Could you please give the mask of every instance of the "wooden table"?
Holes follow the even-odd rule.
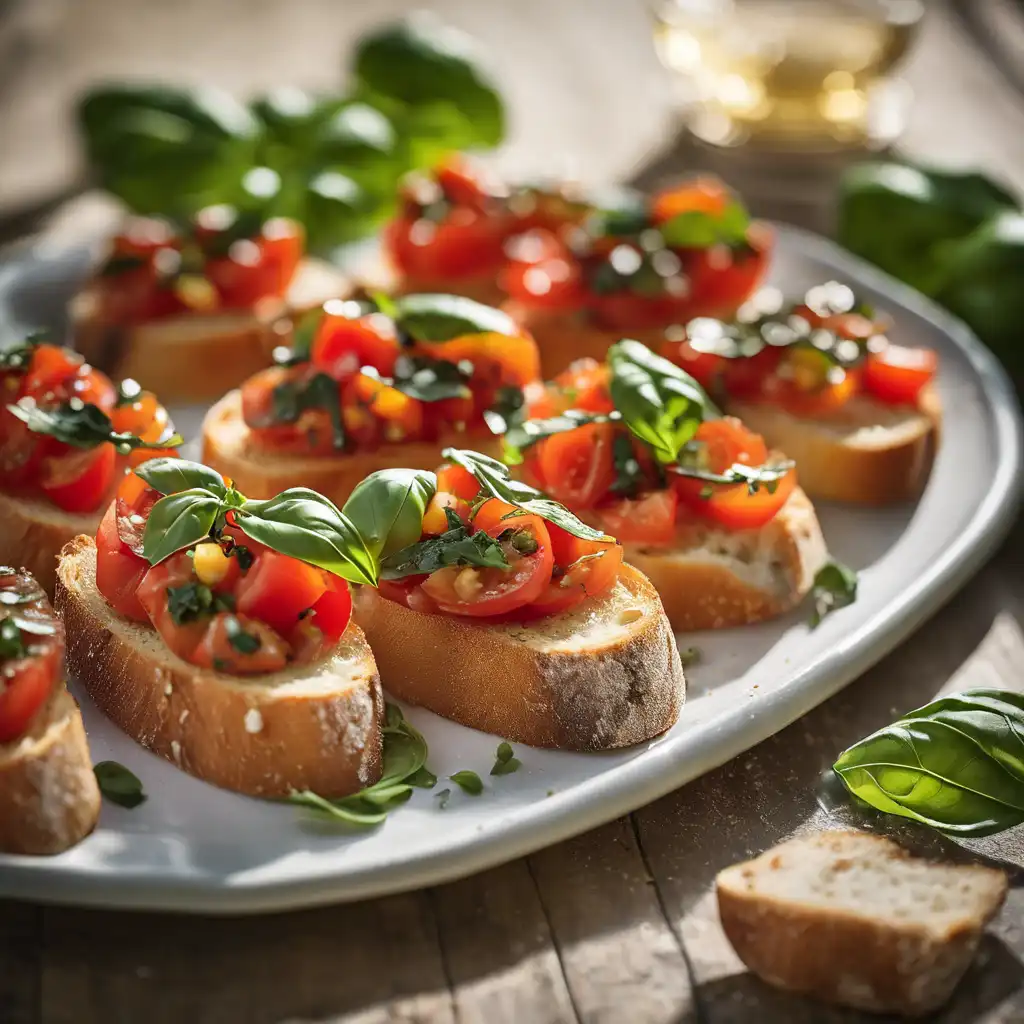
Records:
[[[780,995],[746,975],[719,929],[711,887],[717,870],[798,831],[867,820],[818,800],[818,782],[839,749],[943,690],[975,685],[1020,687],[1024,650],[1024,529],[1019,526],[986,569],[908,642],[836,697],[770,740],[684,789],[607,826],[532,856],[444,887],[362,903],[280,916],[227,920],[89,911],[0,902],[0,1023],[5,1024],[153,1024],[311,1021],[610,1022],[840,1022],[872,1019]],[[16,68],[0,68],[0,206],[5,211],[68,186],[76,171],[62,113],[77,88],[94,77],[140,71],[215,81],[243,91],[276,80],[322,85],[336,78],[337,53],[361,28],[406,6],[400,2],[157,2],[153,0],[29,0],[19,17],[44,22]],[[664,79],[653,58],[643,7],[620,0],[521,0],[498,13],[484,4],[455,0],[434,6],[494,45],[513,108],[513,138],[503,161],[511,171],[549,170],[550,152],[570,154],[586,178],[628,176],[659,146],[670,117]],[[916,154],[949,162],[981,164],[1024,186],[1024,106],[972,46],[939,3],[908,73],[920,96],[905,146]],[[1024,1021],[1024,893],[1014,888],[968,977],[940,1019],[947,1024]],[[1024,865],[1024,839],[1019,830],[967,850],[890,822],[893,833],[926,850],[960,856],[984,853]]]

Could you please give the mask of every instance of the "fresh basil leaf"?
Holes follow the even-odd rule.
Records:
[[[324,569],[354,583],[375,585],[377,581],[377,562],[352,522],[326,497],[306,488],[291,488],[270,499],[259,501],[248,500],[238,514],[238,526],[252,539],[279,552]]]
[[[205,584],[195,581],[190,581],[180,586],[167,588],[168,610],[174,623],[180,625],[210,616],[222,611],[234,611],[235,602],[234,595],[215,593]]]
[[[26,653],[25,645],[19,627],[11,617],[7,617],[0,620],[0,661],[14,660],[24,657]]]
[[[355,797],[349,797],[338,800],[329,800],[309,790],[292,792],[288,798],[289,802],[306,808],[315,812],[317,817],[341,823],[352,827],[363,828],[378,825],[385,821],[390,808],[379,807]]]
[[[830,561],[817,572],[813,580],[812,597],[814,608],[810,622],[811,628],[817,627],[826,615],[849,605],[857,599],[857,575],[855,571],[836,561]]]
[[[239,619],[232,615],[225,619],[225,632],[229,643],[233,649],[244,655],[254,654],[261,648],[261,639],[259,635],[246,631]]]
[[[450,781],[454,782],[465,792],[470,795],[477,796],[483,792],[484,787],[483,783],[478,774],[470,770],[461,770],[448,777]]]
[[[535,514],[581,539],[599,541],[612,539],[603,533],[585,524],[561,504],[545,496],[539,491],[522,482],[511,479],[508,467],[492,458],[473,451],[448,448],[441,453],[443,458],[465,469],[474,476],[485,493],[514,505],[528,513]]]
[[[485,422],[492,433],[498,436],[502,436],[524,422],[526,410],[523,391],[516,387],[507,386],[499,388],[495,401],[491,408],[484,411],[483,415]]]
[[[839,756],[833,767],[849,791],[878,810],[906,817],[953,835],[984,837],[1024,823],[1024,694],[994,689],[978,689],[939,698],[853,745]]]
[[[596,238],[619,237],[635,237],[652,226],[648,200],[642,193],[628,189],[618,189],[613,193],[607,192],[591,197],[594,209],[585,222],[585,227],[589,235]]]
[[[61,442],[78,448],[89,449],[103,443],[112,443],[123,454],[138,448],[152,449],[175,448],[184,441],[178,433],[158,442],[147,442],[132,433],[114,431],[110,418],[97,406],[73,400],[54,409],[45,409],[37,405],[33,398],[26,395],[15,404],[7,406],[8,411],[23,422],[33,432],[50,436]]]
[[[513,319],[502,311],[461,296],[441,294],[413,294],[394,298],[397,327],[419,342],[445,342],[458,337],[487,333],[515,336],[520,331]]]
[[[299,314],[295,319],[292,334],[291,348],[283,347],[282,352],[283,358],[279,360],[275,349],[275,361],[289,365],[310,360],[313,341],[326,314],[322,305]]]
[[[630,430],[650,447],[658,460],[664,463],[675,463],[684,445],[693,438],[703,419],[719,414],[698,383],[683,371],[636,341],[627,339],[616,343],[608,351],[607,360],[611,373],[609,387],[612,401]]]
[[[155,503],[147,519],[143,539],[143,556],[154,566],[176,552],[194,545],[209,536],[223,507],[221,499],[203,488],[191,488],[184,491],[167,495]]]
[[[94,772],[101,794],[113,803],[127,809],[134,809],[147,800],[141,780],[122,764],[114,761],[104,761],[94,765]]]
[[[307,379],[283,382],[274,387],[272,394],[272,420],[278,424],[294,424],[307,409],[321,409],[327,411],[331,422],[332,436],[332,447],[337,451],[343,451],[346,441],[338,383],[330,375],[320,372]]]
[[[392,387],[419,401],[429,403],[448,399],[469,397],[472,393],[468,383],[473,377],[473,365],[465,361],[458,363],[421,356],[402,356],[396,361],[394,378],[390,381]]]
[[[573,409],[559,415],[545,419],[529,420],[513,425],[503,437],[503,456],[506,464],[510,466],[522,464],[523,460],[523,452],[534,444],[549,437],[576,429],[585,424],[615,422],[622,418],[618,413],[598,414]]]
[[[750,222],[749,214],[740,203],[732,201],[719,214],[695,210],[679,213],[657,228],[670,248],[708,248],[717,244],[738,245],[745,241]]]
[[[612,454],[616,477],[610,488],[613,493],[630,498],[634,497],[650,483],[636,456],[630,435],[618,432],[613,439]]]
[[[490,775],[498,776],[515,773],[521,766],[521,761],[514,757],[514,750],[507,741],[503,741],[497,748],[495,762],[490,771]]]
[[[466,527],[461,525],[438,536],[417,542],[392,554],[381,562],[380,575],[382,579],[398,579],[414,575],[428,574],[448,566],[470,566],[509,569],[509,563],[498,541],[482,531],[470,534]]]
[[[228,489],[223,477],[216,471],[202,464],[182,459],[170,458],[158,458],[149,460],[136,467],[135,472],[144,482],[164,495],[175,494],[187,490],[202,489],[220,498],[226,498]]]
[[[437,776],[424,765],[406,779],[407,784],[416,788],[433,789],[437,783]]]
[[[361,536],[373,558],[384,557],[415,542],[421,536],[423,515],[437,487],[435,474],[429,471],[397,468],[375,471],[358,484],[341,510]]]

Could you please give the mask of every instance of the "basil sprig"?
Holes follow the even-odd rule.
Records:
[[[375,471],[358,484],[342,508],[342,512],[360,533],[367,548],[374,557],[385,557],[418,541],[422,532],[422,521],[427,506],[437,487],[436,475],[430,471],[394,468]]]
[[[902,816],[957,836],[986,836],[1024,823],[1024,694],[996,689],[977,689],[939,698],[858,742],[840,755],[833,768],[850,792],[880,811]]]
[[[454,566],[472,566],[486,568],[509,569],[508,560],[498,540],[482,531],[471,534],[465,525],[451,510],[446,510],[449,528],[445,533],[415,543],[397,551],[382,561],[380,575],[382,579],[399,579],[414,575],[429,574],[442,568]]]
[[[520,481],[511,479],[508,466],[490,457],[473,451],[449,448],[442,451],[442,457],[452,463],[460,466],[472,474],[480,485],[483,493],[490,497],[494,497],[516,506],[524,512],[537,515],[579,538],[594,541],[605,541],[611,539],[603,533],[585,524],[561,504],[545,496],[539,491]],[[514,525],[510,515],[510,526]]]
[[[425,739],[405,718],[398,706],[388,704],[383,731],[383,773],[378,782],[351,796],[331,801],[308,790],[291,794],[289,801],[311,810],[319,820],[340,823],[351,827],[364,828],[379,825],[386,819],[388,813],[403,804],[410,798],[413,788],[433,788],[438,779],[426,766],[428,748]]]
[[[78,448],[89,449],[103,443],[112,443],[122,455],[134,449],[162,449],[175,448],[183,443],[182,437],[176,433],[157,442],[145,441],[133,434],[114,430],[111,419],[98,407],[75,399],[54,409],[45,409],[38,406],[33,398],[27,396],[6,408],[32,431],[50,436],[61,442]]]
[[[377,562],[354,524],[327,498],[306,488],[291,488],[268,500],[251,500],[227,485],[221,475],[204,466],[183,460],[157,459],[146,462],[135,471],[145,482],[166,496],[155,503],[147,520],[143,541],[143,555],[152,565],[223,530],[229,511],[244,534],[276,551],[324,569],[351,582],[374,585],[377,581]]]
[[[815,628],[825,616],[851,604],[856,600],[858,581],[856,572],[838,561],[830,561],[817,572],[813,580],[812,597],[814,609],[810,622],[811,627]]]

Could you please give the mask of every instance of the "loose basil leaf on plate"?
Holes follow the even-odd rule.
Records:
[[[490,771],[490,775],[499,776],[511,774],[518,770],[522,765],[521,761],[515,757],[513,749],[507,741],[503,741],[497,748],[495,762]]]
[[[473,451],[448,448],[441,453],[443,458],[465,469],[474,476],[485,493],[517,506],[525,512],[535,514],[582,539],[597,541],[612,539],[603,533],[585,524],[561,504],[545,496],[539,491],[522,482],[511,479],[508,467],[492,458]]]
[[[414,575],[428,574],[443,568],[453,566],[469,566],[508,569],[509,563],[498,541],[482,531],[472,534],[460,523],[439,536],[420,541],[393,553],[381,562],[380,575],[382,579],[399,579]]]
[[[115,431],[109,417],[96,405],[81,403],[76,404],[66,403],[54,409],[42,409],[32,398],[22,398],[17,403],[7,406],[8,410],[34,432],[50,436],[61,442],[78,448],[89,449],[103,443],[112,443],[124,454],[131,450],[141,448],[157,450],[176,447],[184,442],[181,436],[176,433],[165,439],[157,442],[148,442],[131,433]]]
[[[112,802],[127,809],[133,809],[147,800],[141,780],[126,767],[115,761],[104,761],[94,765],[94,772],[101,794]]]
[[[812,596],[814,608],[810,622],[812,628],[816,627],[826,615],[849,605],[856,601],[858,580],[855,571],[837,561],[830,561],[817,572],[813,581]]]
[[[377,564],[356,527],[330,500],[316,492],[305,488],[291,488],[270,499],[258,501],[248,500],[238,514],[238,526],[251,538],[279,552],[324,569],[354,583],[373,585],[377,583]]]
[[[436,475],[429,471],[406,469],[385,469],[372,473],[355,488],[341,510],[363,538],[372,557],[385,557],[416,542],[421,536],[422,521],[427,506],[437,487]]]
[[[695,210],[679,213],[657,227],[668,246],[674,248],[707,248],[720,244],[734,246],[744,242],[750,223],[749,215],[741,204],[735,201],[730,203],[718,214]]]
[[[164,457],[148,460],[135,469],[135,473],[151,487],[166,495],[193,489],[203,489],[220,498],[227,498],[228,488],[221,474],[205,465],[187,460]]]
[[[147,519],[143,539],[143,556],[154,566],[178,551],[192,546],[209,536],[216,523],[218,516],[225,507],[220,497],[201,487],[194,487],[187,490],[167,495],[155,503]]]
[[[421,342],[445,342],[461,336],[490,333],[514,336],[520,332],[514,320],[502,311],[461,296],[442,294],[413,294],[393,298],[393,316],[400,330]]]
[[[460,770],[449,777],[450,781],[454,782],[465,792],[470,795],[477,796],[483,792],[484,786],[482,781],[476,772],[469,770]]]
[[[1024,694],[994,689],[977,689],[937,699],[860,741],[841,754],[833,767],[849,791],[878,810],[908,818],[948,833],[963,836],[986,836],[1024,823]]]

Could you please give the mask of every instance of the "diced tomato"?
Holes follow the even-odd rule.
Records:
[[[470,507],[468,502],[450,493],[439,490],[432,496],[424,514],[422,526],[422,533],[427,536],[436,536],[447,532],[449,528],[446,509],[455,514],[464,522],[468,522],[470,517]]]
[[[724,417],[720,419],[706,421],[700,425],[694,439],[702,445],[707,461],[707,468],[713,473],[723,473],[736,463],[757,466],[764,464],[769,454],[763,438],[747,428],[734,417]]]
[[[277,277],[274,292],[283,296],[291,282],[301,262],[305,248],[305,230],[299,222],[286,218],[273,218],[263,224],[260,242],[264,263],[275,267]]]
[[[203,629],[203,635],[189,658],[196,665],[235,675],[251,675],[272,673],[283,669],[288,661],[289,647],[282,637],[265,622],[242,615],[222,612],[200,623]]]
[[[152,392],[142,391],[134,400],[112,409],[109,414],[115,430],[134,434],[146,441],[157,442],[162,438],[169,426],[169,415]]]
[[[499,277],[500,286],[509,296],[530,306],[551,310],[571,310],[582,306],[587,297],[582,266],[565,244],[554,232],[537,229],[518,236],[508,244],[509,258]]]
[[[763,396],[766,400],[777,403],[795,416],[805,418],[818,418],[827,416],[843,406],[858,392],[858,373],[852,370],[845,371],[837,367],[831,372],[834,379],[826,380],[814,387],[802,387],[797,380],[775,376],[764,383]]]
[[[756,400],[762,397],[765,382],[776,370],[784,354],[784,349],[777,347],[765,347],[754,356],[746,358],[735,358],[727,360],[723,378],[724,388],[731,397],[743,400]]]
[[[87,450],[71,449],[65,453],[42,459],[40,484],[44,493],[57,507],[69,512],[81,513],[94,511],[100,507],[111,490],[115,478],[116,454],[114,447],[107,442]]]
[[[445,219],[439,223],[423,218],[400,217],[386,225],[383,234],[385,250],[404,275],[410,278],[431,281],[446,278],[466,278],[496,274],[504,264],[504,243],[510,230],[510,219],[505,215],[487,214],[464,206],[453,209]]]
[[[937,372],[938,358],[934,350],[890,345],[878,352],[869,353],[864,367],[863,378],[864,387],[871,395],[887,403],[913,405],[918,401],[922,390],[933,380]]]
[[[566,397],[567,403],[565,407],[598,414],[608,414],[614,410],[614,404],[611,399],[609,391],[610,370],[607,365],[588,357],[573,362],[569,367],[555,378],[555,383]]]
[[[497,181],[493,178],[481,167],[460,154],[451,154],[434,169],[433,175],[446,200],[454,206],[463,206],[482,211],[501,189]]]
[[[745,248],[733,249],[723,246],[716,246],[696,252],[686,262],[686,271],[690,278],[693,309],[691,316],[710,316],[730,320],[735,312],[755,291],[765,276],[774,246],[774,233],[770,226],[760,222],[754,222],[748,227]]]
[[[730,192],[719,179],[705,177],[690,181],[658,193],[652,201],[652,219],[655,224],[663,224],[682,213],[699,212],[717,215],[724,211],[730,200]]]
[[[22,422],[4,409],[0,414],[2,425],[0,432],[0,473],[5,487],[16,488],[36,479],[41,461],[47,452],[58,449],[58,443],[51,438],[33,432]]]
[[[493,332],[460,336],[445,342],[416,344],[415,353],[458,364],[465,359],[473,365],[473,391],[478,395],[482,384],[493,389],[501,387],[524,387],[537,380],[540,374],[539,354],[535,340],[528,332],[521,330],[511,335]],[[492,401],[488,395],[487,406]]]
[[[425,614],[437,613],[438,608],[431,598],[423,591],[422,584],[427,576],[414,576],[396,580],[381,579],[378,584],[378,591],[383,598],[405,606],[414,611]]]
[[[68,379],[76,376],[83,363],[83,358],[70,350],[59,346],[48,344],[40,344],[35,348],[29,365],[22,380],[21,395],[32,396],[42,403],[46,400],[48,394],[54,391]]]
[[[183,660],[192,661],[197,646],[205,635],[210,620],[206,617],[177,624],[171,614],[167,591],[195,581],[192,562],[185,552],[179,552],[168,559],[148,569],[137,589],[136,594],[139,602],[146,612],[150,621],[170,650]]]
[[[719,380],[723,377],[730,362],[726,357],[712,353],[702,352],[692,347],[689,341],[678,342],[670,341],[663,344],[660,354],[688,373],[706,389],[712,391],[716,389]]]
[[[274,551],[269,550],[259,554],[251,568],[239,582],[235,592],[237,610],[240,614],[266,623],[282,635],[288,634],[304,612],[313,607],[327,589],[322,573],[319,569]]]
[[[395,365],[400,349],[393,321],[380,313],[351,318],[332,310],[336,304],[328,303],[312,345],[311,358],[314,365],[341,382],[354,377],[364,365],[372,367],[384,376],[393,376]]]
[[[361,373],[344,385],[342,401],[346,411],[364,409],[383,423],[382,432],[384,439],[392,443],[417,441],[422,438],[424,423],[424,404],[397,389],[373,377]]]
[[[137,588],[150,568],[148,562],[124,543],[119,535],[117,501],[110,504],[100,523],[96,537],[97,554],[96,583],[98,590],[119,614],[134,621],[148,622],[150,617],[137,596]]]
[[[446,464],[437,471],[437,489],[454,495],[468,502],[476,498],[480,491],[480,485],[474,476],[467,470],[461,466],[453,464]]]
[[[533,601],[527,610],[532,615],[545,616],[563,612],[581,603],[587,598],[600,596],[611,589],[618,578],[623,558],[623,548],[616,543],[599,546],[568,565],[561,574],[554,577],[539,597]]]
[[[599,517],[603,529],[623,543],[661,545],[671,544],[675,537],[676,517],[678,501],[676,493],[671,489],[660,489],[636,498],[624,498],[599,510]]]
[[[351,619],[353,603],[348,583],[331,575],[327,581],[327,588],[321,596],[312,606],[311,622],[320,630],[329,643],[335,643],[344,633]]]
[[[114,407],[117,397],[117,390],[107,376],[87,364],[82,364],[76,373],[66,380],[59,396],[61,402],[76,398],[86,404],[92,404],[109,414]]]
[[[590,423],[572,430],[550,436],[537,444],[541,474],[551,495],[572,508],[591,508],[607,495],[616,478],[613,456],[613,446],[618,427],[609,423]]]

